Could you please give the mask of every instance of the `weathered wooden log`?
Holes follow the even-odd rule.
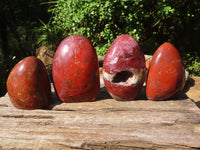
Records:
[[[50,106],[46,109],[30,110],[21,110],[13,107],[7,95],[1,98],[0,99],[0,149],[196,149],[200,148],[200,109],[189,99],[177,100],[159,101],[157,102],[145,100],[137,100],[125,102],[116,101],[111,99],[105,88],[102,87],[98,98],[96,102],[74,103],[62,103],[57,97],[54,91],[52,91],[52,101]],[[141,94],[137,99],[145,98]]]

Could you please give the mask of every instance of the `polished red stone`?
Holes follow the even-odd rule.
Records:
[[[113,98],[117,100],[131,100],[135,99],[139,92],[140,91],[145,79],[146,71],[145,60],[144,55],[137,42],[132,36],[128,35],[121,35],[116,38],[111,45],[105,57],[103,67],[103,77],[105,85],[106,88]]]
[[[80,36],[69,36],[62,41],[57,49],[56,53],[54,57],[52,72],[53,73],[53,77],[55,88],[60,99],[64,102],[79,102],[92,101],[96,99],[98,95],[100,88],[99,74],[98,59],[95,51],[91,43],[86,37]]]
[[[51,96],[51,90],[49,81],[46,69],[43,63],[38,59],[35,57],[31,56],[25,58],[15,65],[15,66],[10,73],[7,80],[7,89],[10,99],[12,103],[16,108],[25,109],[36,109],[45,107],[49,104]]]
[[[172,96],[181,89],[183,88],[185,81],[185,73],[181,58],[178,51],[172,44],[168,43],[164,43],[157,49],[153,56],[150,66],[149,74],[147,79],[146,92],[147,98],[150,100],[164,100]]]

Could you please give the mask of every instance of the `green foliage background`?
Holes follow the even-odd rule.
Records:
[[[48,23],[43,25],[39,30],[42,34],[40,38],[38,38],[38,44],[52,44],[56,45],[67,36],[72,35],[83,35],[90,39],[98,55],[105,55],[111,43],[118,35],[125,34],[130,34],[136,38],[141,46],[145,54],[153,54],[156,49],[164,42],[170,42],[176,46],[182,56],[185,65],[190,74],[200,76],[200,52],[199,48],[200,30],[200,1],[196,0],[191,1],[189,0],[178,0],[174,1],[168,0],[154,0],[150,1],[144,0],[114,0],[110,1],[106,0],[95,0],[97,1],[89,0],[58,0],[53,7],[49,8],[48,12],[52,13],[52,16]]]
[[[114,0],[110,1],[106,0],[58,0],[56,4],[48,10],[52,13],[52,17],[49,22],[42,27],[44,32],[42,34],[43,38],[38,39],[38,43],[43,43],[47,42],[52,43],[59,43],[61,38],[62,39],[67,36],[76,34],[83,35],[90,39],[96,49],[98,55],[104,55],[112,42],[118,35],[125,34],[129,34],[135,37],[143,48],[144,52],[152,54],[158,46],[167,41],[171,42],[180,49],[180,51],[188,52],[192,51],[198,47],[198,39],[200,31],[200,2],[196,0],[191,1],[187,0],[179,0],[175,1],[167,0],[154,0],[150,1],[140,0]],[[46,40],[44,37],[46,34]]]
[[[200,36],[200,0],[178,0],[174,1],[170,0],[111,0],[113,1],[105,0],[59,0],[55,1],[49,0],[0,0],[0,46],[2,53],[0,49],[0,69],[1,73],[0,82],[2,93],[6,92],[5,85],[8,74],[12,67],[21,59],[30,55],[35,55],[35,50],[42,45],[46,45],[53,48],[55,50],[58,45],[66,36],[73,35],[82,35],[87,37],[92,43],[95,48],[98,55],[105,55],[110,45],[116,37],[122,34],[130,34],[136,38],[145,54],[153,54],[158,47],[165,42],[170,42],[177,47],[182,57],[185,68],[189,71],[191,76],[200,76],[200,50],[199,46]]]

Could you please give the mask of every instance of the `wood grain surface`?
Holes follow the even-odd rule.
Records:
[[[102,85],[97,101],[93,102],[77,103],[62,103],[57,97],[53,89],[52,92],[52,101],[50,106],[46,109],[30,110],[21,110],[13,107],[7,95],[0,98],[0,149],[83,149],[164,149],[200,149],[200,109],[189,99],[185,99],[182,97],[178,100],[178,96],[166,101],[157,101],[157,102],[145,100],[145,96],[142,92],[134,101],[125,102],[112,100],[105,89]]]

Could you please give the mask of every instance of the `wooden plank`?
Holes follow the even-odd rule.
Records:
[[[192,77],[191,79],[190,77],[186,83],[186,87],[185,85],[184,91],[189,98],[196,102],[196,103],[200,108],[200,77]]]
[[[155,102],[146,100],[139,100],[124,102],[116,101],[110,98],[105,88],[102,87],[97,101],[93,102],[77,103],[62,103],[56,96],[54,90],[52,93],[52,100],[51,104],[47,109],[29,110],[23,110],[15,109],[10,102],[9,97],[7,96],[0,98],[0,149],[158,149],[195,149],[200,148],[200,111],[196,105],[189,99],[179,100],[172,100]],[[145,96],[141,94],[137,99]]]

